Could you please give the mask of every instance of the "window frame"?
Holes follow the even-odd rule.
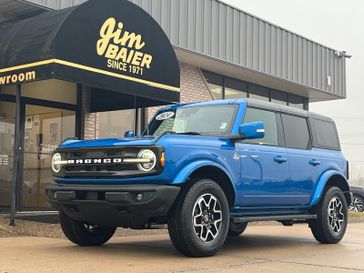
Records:
[[[314,140],[312,131],[312,127],[310,119],[310,117],[308,117],[300,115],[284,112],[281,112],[280,114],[281,116],[283,133],[284,137],[285,147],[290,149],[294,149],[306,151],[312,150],[312,149],[314,146]],[[305,119],[307,125],[309,137],[309,143],[308,147],[304,149],[305,148],[289,147],[287,145],[287,139],[284,127],[283,116],[284,115],[286,115],[301,118]]]
[[[309,117],[310,126],[311,126],[313,130],[312,135],[313,133],[313,143],[312,147],[329,150],[336,151],[342,151],[340,140],[336,124],[334,121],[330,120],[328,120],[316,117]],[[336,148],[328,146],[319,145],[318,141],[317,136],[316,128],[314,123],[315,121],[315,119],[321,121],[330,123],[334,126],[335,132],[336,137],[338,141],[338,148]]]
[[[281,117],[279,111],[274,111],[274,110],[261,107],[250,106],[248,105],[244,114],[241,121],[240,125],[244,124],[245,116],[248,109],[253,109],[270,112],[275,114],[276,118],[277,132],[278,143],[277,145],[273,144],[257,143],[244,142],[246,141],[244,140],[239,140],[239,143],[244,144],[252,145],[267,146],[276,147],[280,147],[284,148],[285,146],[285,141],[283,129],[283,125]]]
[[[236,103],[231,103],[227,104],[219,104],[200,106],[191,106],[187,108],[192,108],[197,107],[195,108],[206,107],[227,106],[232,108],[234,109],[234,113],[232,118],[231,123],[226,131],[226,133],[218,134],[205,134],[207,135],[202,134],[202,135],[207,136],[221,137],[225,137],[232,136],[232,131],[235,125],[238,115],[240,109],[240,105]],[[156,111],[155,113],[146,126],[141,134],[143,136],[151,136],[148,134],[146,134],[148,130],[149,127],[156,117],[158,115],[164,112],[173,111],[177,111],[178,106],[177,108],[167,108]]]

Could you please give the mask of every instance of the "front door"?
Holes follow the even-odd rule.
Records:
[[[52,183],[50,164],[52,151],[66,138],[75,136],[75,112],[56,108],[27,104],[25,107],[24,130],[24,161],[22,190],[22,202],[21,207],[27,209],[42,209],[50,207],[44,195],[45,186]]]
[[[0,210],[5,207],[9,208],[10,204],[11,190],[13,170],[12,166],[13,162],[14,137],[15,127],[15,121],[16,107],[15,103],[3,101],[0,101]]]
[[[239,193],[238,204],[241,207],[254,207],[256,208],[280,206],[286,206],[292,202],[290,194],[291,190],[288,181],[289,175],[289,171],[285,147],[282,146],[281,123],[279,114],[272,111],[252,108],[248,108],[244,119],[244,123],[263,121],[265,128],[265,137],[261,139],[245,140],[238,144],[241,166],[241,177],[242,183],[238,188]]]

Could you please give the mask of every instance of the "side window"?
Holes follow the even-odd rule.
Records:
[[[318,146],[322,148],[326,148],[340,150],[340,146],[337,131],[335,126],[334,123],[317,119],[313,119],[313,122]]]
[[[286,147],[290,148],[303,149],[308,149],[311,147],[311,143],[309,130],[307,120],[306,118],[286,114],[282,114],[282,118],[285,137],[286,143]]]
[[[253,108],[248,108],[245,115],[244,119],[244,123],[247,123],[260,121],[264,122],[265,130],[265,137],[260,139],[244,140],[245,143],[251,143],[258,144],[271,145],[278,146],[278,136],[277,117],[276,113],[270,111]]]

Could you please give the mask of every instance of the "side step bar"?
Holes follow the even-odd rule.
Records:
[[[297,220],[299,221],[311,219],[316,219],[318,215],[314,214],[306,214],[304,215],[284,215],[264,216],[251,216],[237,217],[233,217],[233,222],[236,223],[252,222],[257,221],[293,221]]]

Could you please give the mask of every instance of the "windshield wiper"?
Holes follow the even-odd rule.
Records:
[[[189,135],[200,135],[202,134],[198,132],[194,132],[192,131],[190,132],[186,132],[178,133],[176,134]]]

